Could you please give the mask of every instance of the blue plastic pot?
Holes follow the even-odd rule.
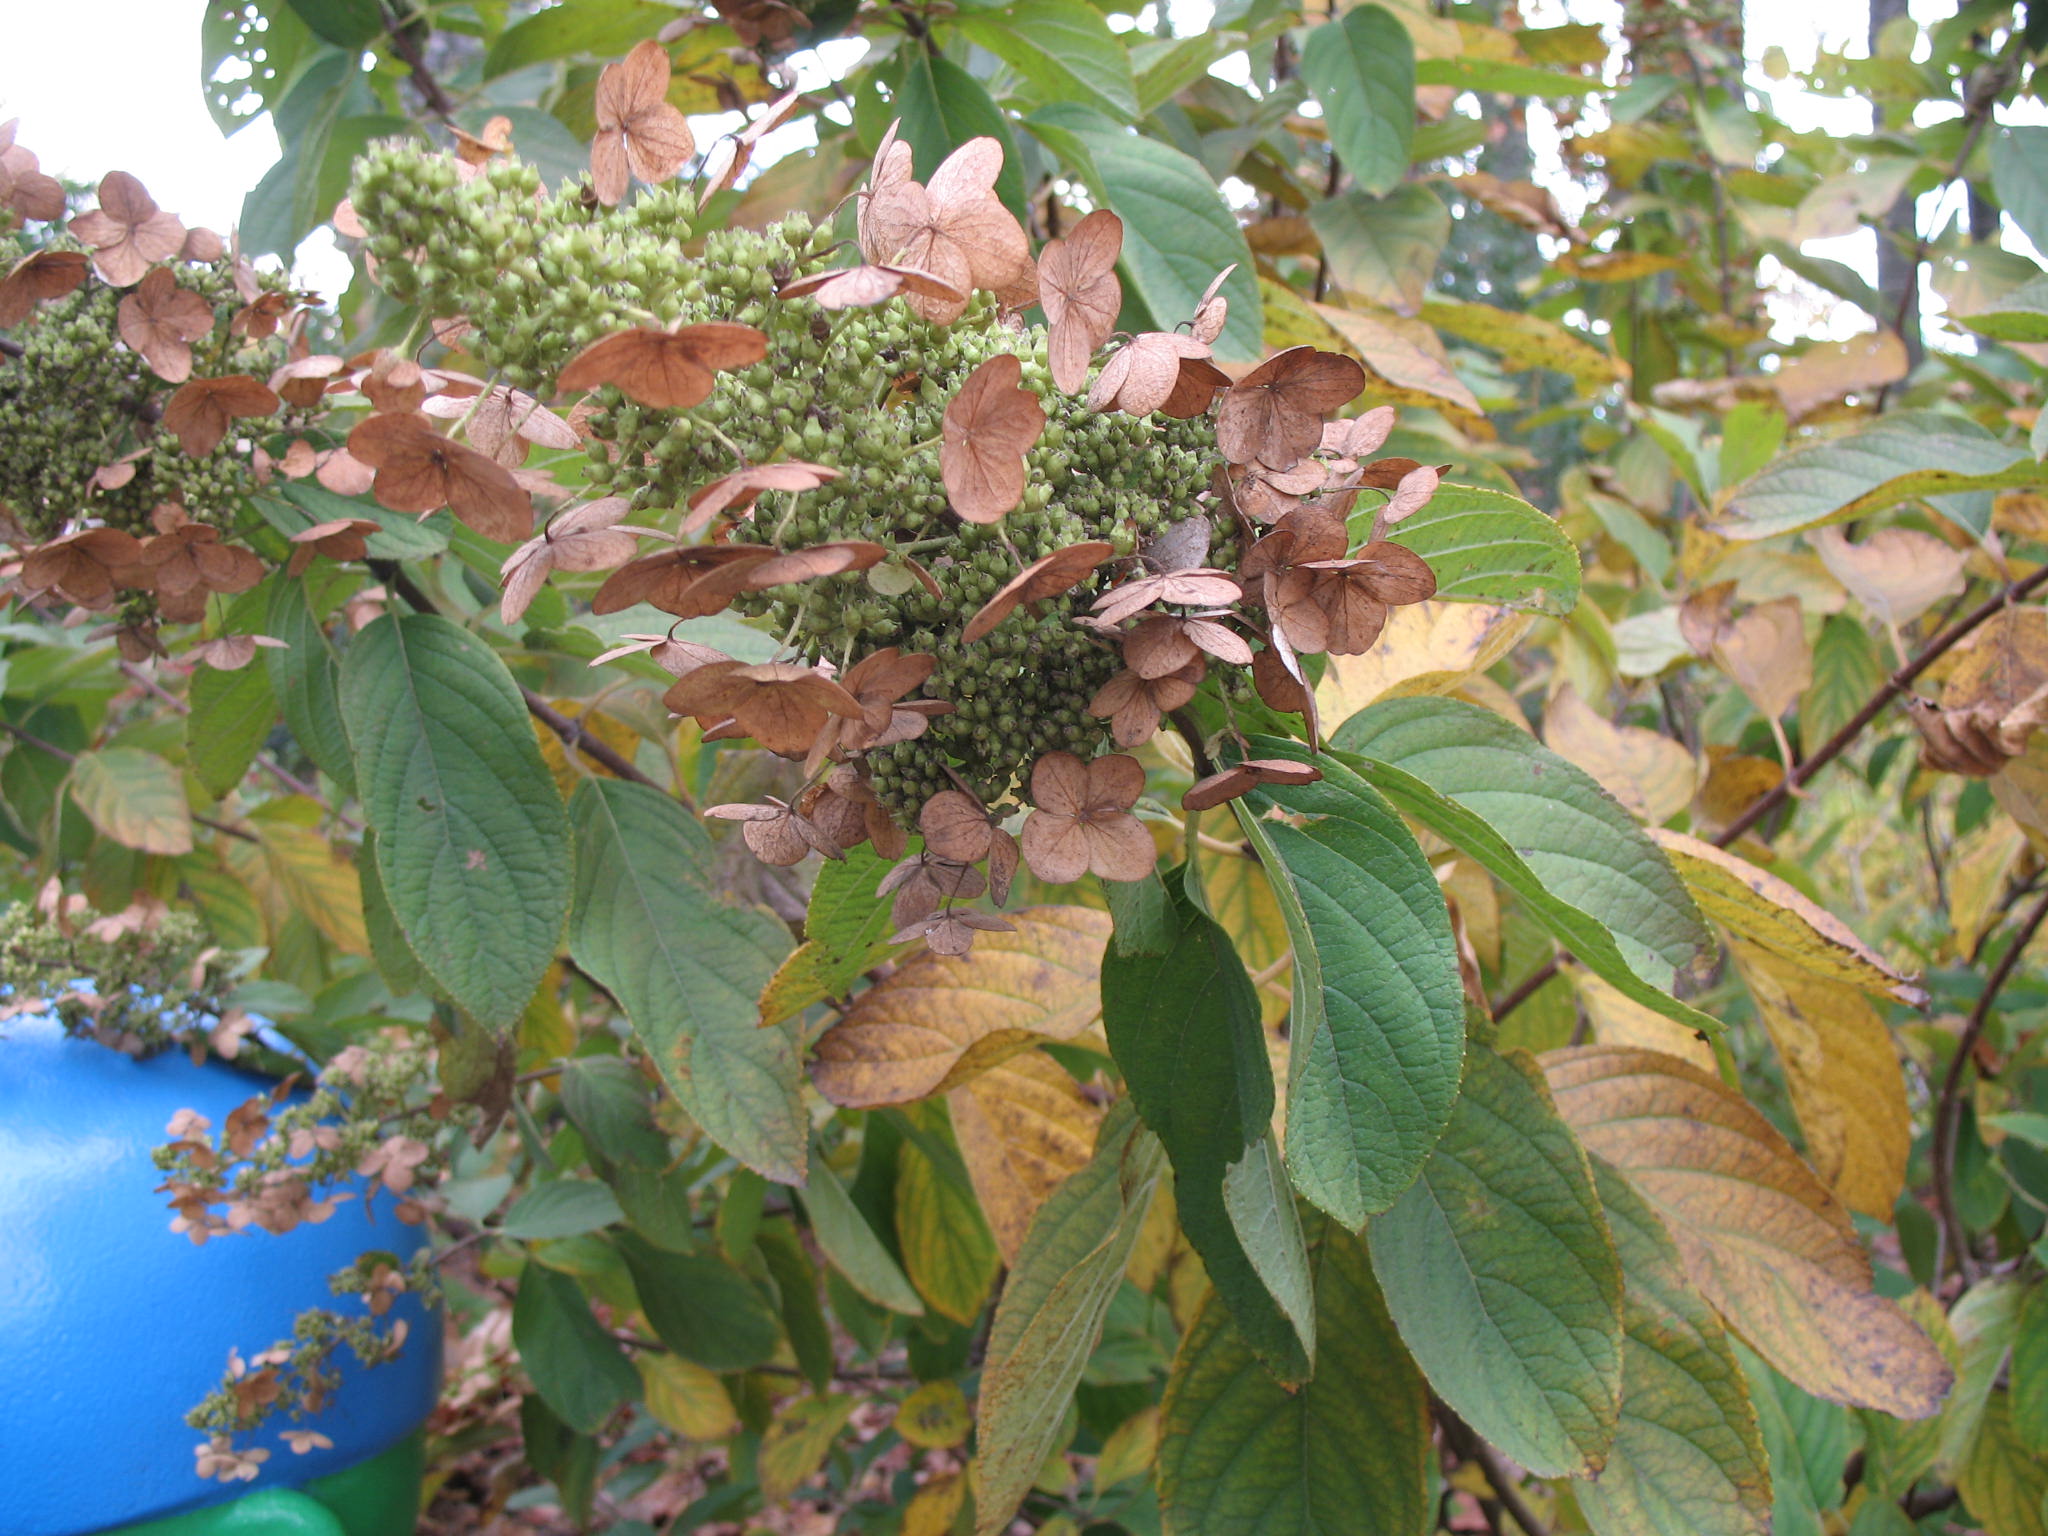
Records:
[[[271,1452],[256,1482],[225,1485],[196,1476],[194,1447],[206,1438],[183,1423],[183,1414],[220,1382],[232,1348],[247,1357],[289,1337],[298,1312],[323,1306],[350,1313],[361,1300],[333,1297],[326,1279],[372,1248],[409,1256],[424,1240],[419,1230],[396,1221],[386,1197],[372,1222],[361,1198],[343,1203],[329,1220],[279,1236],[259,1232],[216,1239],[199,1248],[174,1232],[151,1155],[178,1109],[193,1108],[220,1127],[234,1108],[273,1084],[213,1060],[197,1067],[180,1051],[138,1062],[95,1044],[67,1039],[54,1021],[18,1018],[0,1027],[0,1399],[8,1404],[8,1427],[0,1435],[0,1532],[8,1536],[86,1536],[222,1505],[217,1519],[195,1519],[190,1528],[253,1533],[321,1530],[310,1498],[280,1490],[360,1485],[365,1467],[408,1467],[417,1500],[417,1431],[434,1405],[439,1379],[439,1322],[406,1295],[389,1314],[407,1318],[411,1333],[399,1359],[364,1371],[345,1346],[336,1353],[341,1385],[320,1415],[294,1422],[282,1417],[238,1443]],[[296,1456],[277,1431],[316,1428],[333,1448]],[[412,1525],[408,1515],[374,1536],[397,1536]]]

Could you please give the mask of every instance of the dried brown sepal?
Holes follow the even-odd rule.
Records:
[[[675,713],[692,715],[710,733],[730,724],[777,755],[800,758],[808,753],[832,716],[858,720],[864,714],[860,702],[837,682],[814,669],[792,663],[744,664],[732,661],[698,668],[676,682],[664,696],[664,701]]]
[[[909,943],[921,940],[932,953],[953,958],[970,953],[976,932],[1014,931],[1014,925],[1004,918],[970,909],[949,908],[904,927],[891,936],[890,943]]]
[[[881,562],[889,552],[885,546],[867,541],[838,541],[773,555],[758,564],[745,568],[742,590],[757,591],[780,585],[798,583],[853,571],[866,570]]]
[[[1154,867],[1158,856],[1150,833],[1131,811],[1145,785],[1145,770],[1135,758],[1115,754],[1087,761],[1062,750],[1043,755],[1033,767],[1029,792],[1034,808],[1024,823],[1020,842],[1023,860],[1039,878],[1051,884],[1067,884],[1090,872],[1110,881],[1142,880]]]
[[[1343,460],[1363,462],[1384,445],[1396,422],[1396,413],[1393,407],[1383,405],[1364,412],[1353,418],[1326,423],[1322,431],[1321,451]]]
[[[1255,523],[1273,524],[1301,505],[1303,498],[1326,487],[1330,476],[1325,464],[1310,457],[1289,471],[1273,471],[1256,464],[1235,467],[1219,465],[1214,479],[1231,506]]]
[[[974,867],[921,852],[895,865],[878,885],[877,895],[892,897],[891,922],[901,930],[936,912],[948,899],[973,900],[986,889],[986,881]]]
[[[1196,568],[1141,576],[1125,582],[1098,597],[1091,608],[1101,623],[1116,624],[1150,606],[1163,603],[1184,606],[1217,607],[1236,603],[1244,594],[1238,579],[1227,572],[1211,568]]]
[[[1254,684],[1263,701],[1280,713],[1299,713],[1305,721],[1307,742],[1311,751],[1319,750],[1319,718],[1313,688],[1281,627],[1275,623],[1267,634],[1268,646],[1255,657],[1253,671]],[[1264,580],[1265,586],[1270,590],[1279,580],[1270,574]]]
[[[330,449],[320,455],[313,476],[320,485],[340,495],[354,497],[368,493],[373,487],[376,471],[343,448]]]
[[[1059,595],[1075,586],[1114,554],[1113,546],[1107,542],[1091,541],[1062,548],[1028,565],[1000,589],[973,617],[962,630],[961,643],[971,644],[990,633],[1019,606]]]
[[[905,701],[907,696],[926,683],[937,665],[935,656],[903,653],[898,647],[887,647],[862,658],[846,671],[841,684],[857,701],[861,710],[860,718],[834,720],[821,739],[821,753],[836,750],[860,752],[915,739],[923,734],[933,716],[952,712],[952,704],[937,700]]]
[[[1703,659],[1710,657],[1731,626],[1737,583],[1725,580],[1694,592],[1684,599],[1679,608],[1678,622],[1681,636],[1695,655]]]
[[[1402,546],[1381,542],[1366,545],[1356,558],[1299,563],[1279,575],[1272,591],[1273,618],[1292,647],[1299,653],[1362,654],[1376,642],[1392,607],[1424,601],[1436,591],[1435,577],[1425,561]]]
[[[283,403],[265,384],[249,375],[238,375],[190,380],[173,393],[160,420],[164,429],[176,436],[184,453],[195,458],[211,454],[226,436],[235,419],[272,415]]]
[[[1312,765],[1284,759],[1247,759],[1233,766],[1199,780],[1182,796],[1181,805],[1187,811],[1202,811],[1236,798],[1263,784],[1299,785],[1318,781],[1322,776],[1320,770]]]
[[[162,531],[143,543],[134,568],[120,572],[121,584],[154,589],[162,616],[174,622],[197,622],[204,615],[206,599],[210,593],[232,594],[247,590],[262,580],[267,571],[262,561],[250,550],[220,542],[219,529],[187,520],[181,508],[170,505],[158,508],[154,521]]]
[[[140,281],[151,265],[176,257],[184,245],[185,229],[176,216],[160,210],[141,183],[130,174],[118,171],[108,173],[98,186],[99,206],[73,218],[68,225],[70,234],[93,249],[93,263],[107,283],[126,288]]]
[[[635,558],[641,537],[659,537],[659,530],[619,527],[631,509],[625,497],[605,497],[571,509],[550,520],[540,535],[521,544],[501,565],[501,620],[508,625],[518,622],[553,570],[592,572],[620,567]]]
[[[1020,859],[1020,848],[1017,838],[1001,827],[992,830],[990,848],[987,856],[988,878],[988,895],[998,908],[1005,906]]]
[[[458,159],[469,166],[483,166],[495,158],[510,153],[513,147],[510,118],[498,114],[487,121],[480,135],[473,135],[457,126],[451,126],[450,130],[455,142],[455,152]]]
[[[1118,746],[1130,750],[1142,745],[1157,733],[1164,715],[1187,704],[1194,696],[1206,672],[1206,660],[1199,656],[1176,672],[1149,680],[1128,669],[1118,673],[1099,689],[1089,704],[1089,714],[1110,720],[1112,737]]]
[[[1441,471],[1436,466],[1419,466],[1404,475],[1387,502],[1376,512],[1377,524],[1383,528],[1393,526],[1419,510],[1431,500],[1441,484]]]
[[[1146,332],[1134,337],[1104,363],[1086,400],[1091,411],[1119,410],[1142,417],[1164,408],[1182,388],[1183,367],[1201,363],[1208,372],[1197,372],[1197,380],[1213,375],[1225,383],[1229,382],[1211,362],[1208,343],[1173,332]]]
[[[708,817],[741,822],[743,842],[763,863],[784,867],[798,863],[813,850],[835,860],[844,858],[844,850],[806,817],[787,804],[772,799],[765,803],[730,803],[708,807],[704,813]]]
[[[636,327],[604,337],[582,350],[563,370],[556,383],[562,391],[578,391],[609,383],[640,403],[662,409],[687,409],[708,398],[716,385],[716,373],[757,363],[766,356],[766,335],[753,327],[727,322],[705,322],[669,331]]]
[[[237,634],[215,637],[192,647],[188,653],[196,662],[221,671],[235,671],[246,667],[254,658],[259,648],[274,649],[288,648],[288,642],[266,635]]]
[[[258,340],[266,339],[276,334],[285,318],[296,305],[297,299],[291,294],[265,291],[249,301],[231,318],[229,327],[231,334]]]
[[[940,857],[963,863],[978,863],[989,854],[994,831],[985,807],[971,796],[959,790],[946,790],[933,795],[919,812],[918,825],[928,850]]]
[[[1276,525],[1245,552],[1239,570],[1249,601],[1264,601],[1262,582],[1265,576],[1288,569],[1295,564],[1344,558],[1349,549],[1349,533],[1344,517],[1329,506],[1303,505],[1284,515]]]
[[[1182,670],[1206,654],[1232,665],[1249,666],[1254,659],[1250,645],[1240,634],[1214,619],[1200,616],[1155,615],[1142,620],[1123,636],[1123,651],[1126,665],[1140,677],[1151,681]]]
[[[753,151],[761,139],[790,116],[802,98],[799,91],[792,90],[770,103],[763,113],[738,132],[721,137],[707,154],[700,173],[702,186],[701,199],[732,187],[751,162]]]
[[[0,328],[11,328],[27,317],[37,305],[69,294],[84,282],[91,261],[84,252],[44,249],[17,261],[0,284]]]
[[[1921,760],[1925,766],[1965,776],[1984,777],[1997,773],[2025,751],[2032,736],[2048,719],[2048,686],[2043,686],[2003,713],[1996,703],[1982,703],[1965,708],[1947,709],[1916,695],[1908,695],[1908,715],[1922,739]]]
[[[667,100],[672,70],[667,51],[653,39],[644,39],[622,61],[605,66],[599,75],[594,104],[597,132],[591,147],[592,185],[599,203],[613,207],[625,196],[629,175],[653,185],[675,176],[695,151],[694,137],[685,116]]]
[[[214,325],[213,309],[200,295],[179,287],[169,267],[151,268],[138,287],[123,297],[117,308],[117,327],[123,343],[143,357],[160,379],[172,383],[184,383],[193,371],[190,343],[210,333]]]
[[[1039,297],[1048,325],[1048,357],[1054,384],[1065,393],[1077,393],[1084,387],[1093,353],[1114,333],[1122,302],[1122,288],[1115,271],[1123,240],[1123,222],[1111,211],[1099,208],[1086,216],[1065,236],[1047,240],[1038,260]]]
[[[746,467],[722,477],[694,492],[689,499],[690,511],[679,527],[678,538],[694,537],[718,515],[729,510],[737,516],[749,509],[764,491],[804,492],[840,477],[838,469],[794,460],[774,464]]]
[[[43,544],[27,553],[21,567],[20,582],[28,592],[52,592],[83,608],[101,609],[111,605],[115,588],[115,572],[135,566],[140,558],[142,542],[126,532],[106,527],[81,531]]]
[[[270,378],[270,387],[289,405],[299,409],[311,409],[319,405],[327,392],[330,382],[346,367],[343,358],[330,354],[312,354],[288,362],[277,369]]]
[[[22,219],[39,222],[52,222],[62,217],[65,207],[63,184],[40,170],[37,156],[21,145],[10,142],[0,149],[0,205],[9,209]]]
[[[188,229],[179,254],[181,260],[199,263],[209,263],[221,260],[226,254],[227,249],[226,242],[215,232],[204,227],[195,226]]]
[[[734,584],[723,600],[713,607],[702,607],[703,594],[692,597],[692,589],[707,575],[733,563],[758,563],[777,553],[767,545],[715,544],[668,549],[636,559],[607,579],[592,599],[592,612],[601,615],[622,610],[642,601],[680,618],[697,617],[717,610],[742,588]]]
[[[362,560],[367,554],[367,537],[380,532],[380,524],[368,519],[346,518],[318,523],[292,536],[291,541],[295,547],[286,568],[287,577],[296,577],[317,557],[323,556],[336,561]]]
[[[1221,289],[1238,265],[1234,262],[1217,274],[1198,301],[1190,325],[1190,335],[1203,343],[1213,345],[1224,329],[1228,314],[1228,301],[1221,296]]]
[[[1021,360],[1013,353],[1000,353],[978,366],[950,401],[942,419],[941,476],[955,513],[976,525],[994,523],[1022,501],[1027,483],[1025,455],[1043,432],[1046,415],[1035,394],[1021,386]]]
[[[432,418],[464,420],[463,432],[470,445],[510,469],[524,463],[529,445],[560,451],[574,450],[581,442],[571,424],[527,393],[501,385],[490,387],[480,400],[447,392],[427,398],[419,408]]]
[[[679,678],[702,666],[735,659],[709,646],[668,635],[627,635],[624,643],[595,656],[588,665],[594,668],[631,654],[644,654],[672,675]]]
[[[964,295],[977,288],[993,292],[1012,305],[1028,303],[1035,294],[1035,274],[1024,230],[993,190],[1004,159],[1000,142],[987,136],[970,140],[947,157],[925,187],[912,179],[910,147],[896,140],[893,126],[882,144],[858,212],[858,245],[870,264],[910,267],[929,274]],[[966,300],[909,295],[905,303],[929,322],[947,326],[964,314]]]
[[[1256,462],[1275,470],[1289,470],[1321,446],[1324,418],[1357,396],[1365,384],[1365,370],[1355,358],[1299,345],[1269,358],[1230,389],[1216,417],[1217,444],[1229,463],[1238,464]]]
[[[440,436],[421,415],[405,413],[373,415],[357,425],[346,440],[349,454],[375,470],[373,489],[377,503],[392,511],[424,515],[445,506],[470,529],[499,543],[518,544],[532,534],[532,501],[503,466],[474,449]]]
[[[779,297],[790,300],[807,297],[828,311],[877,305],[904,292],[924,299],[965,303],[968,294],[934,274],[906,266],[865,264],[848,269],[827,271],[795,279],[779,290]]]

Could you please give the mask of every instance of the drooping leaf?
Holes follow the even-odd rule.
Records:
[[[995,11],[963,11],[954,22],[960,32],[1007,63],[1036,88],[1042,101],[1079,101],[1127,122],[1137,116],[1140,107],[1127,46],[1112,33],[1100,12],[1078,0],[1015,0]]]
[[[787,930],[766,912],[733,905],[711,886],[711,841],[700,825],[677,802],[646,786],[595,777],[580,785],[569,807],[578,851],[570,936],[571,954],[618,998],[680,1103],[714,1141],[762,1175],[787,1184],[803,1180],[808,1123],[801,1103],[801,1068],[788,1027],[758,1028],[756,997],[788,947]]]
[[[1313,205],[1308,215],[1329,261],[1332,277],[1339,287],[1367,303],[1409,315],[1416,315],[1450,234],[1452,219],[1441,199],[1427,185],[1406,181],[1385,197],[1375,197],[1355,190]]]
[[[1387,194],[1403,180],[1408,169],[1415,124],[1416,51],[1407,31],[1394,14],[1378,4],[1359,6],[1310,29],[1301,50],[1301,77],[1323,108],[1333,152],[1361,189],[1375,196]]]
[[[160,756],[138,748],[118,746],[80,753],[72,764],[68,786],[73,800],[102,834],[125,846],[147,853],[177,856],[192,852],[192,822],[179,770]]]
[[[763,1363],[773,1355],[782,1335],[776,1316],[759,1289],[740,1271],[722,1257],[705,1250],[683,1253],[660,1250],[634,1232],[619,1233],[616,1244],[632,1275],[643,1313],[659,1339],[678,1355],[708,1369],[721,1372],[743,1371]]]
[[[1298,1391],[1285,1390],[1258,1362],[1213,1291],[1183,1342],[1166,1395],[1158,1465],[1159,1496],[1167,1530],[1215,1536],[1309,1536],[1338,1531],[1411,1532],[1427,1529],[1432,1511],[1427,1472],[1432,1438],[1422,1378],[1392,1325],[1361,1241],[1327,1219],[1317,1218],[1310,1254],[1322,1343],[1316,1375]]]
[[[1463,1089],[1441,1141],[1409,1191],[1367,1229],[1372,1261],[1397,1328],[1439,1396],[1510,1458],[1539,1475],[1596,1476],[1619,1426],[1622,1367],[1621,1272],[1584,1154],[1558,1116],[1532,1060],[1475,1047],[1468,1055]]]
[[[894,1204],[897,1244],[908,1278],[932,1311],[963,1325],[972,1325],[986,1300],[1002,1260],[970,1185],[958,1168],[944,1168],[920,1146],[913,1143],[904,1145],[898,1159]],[[928,1132],[943,1119],[934,1113],[921,1119]]]
[[[1627,365],[1562,324],[1529,312],[1486,304],[1432,300],[1424,305],[1423,318],[1439,329],[1498,353],[1508,369],[1521,370],[1541,368],[1568,375],[1584,392],[1595,393],[1627,378]]]
[[[633,1360],[642,1377],[642,1395],[648,1412],[668,1428],[690,1440],[702,1442],[721,1440],[739,1426],[738,1414],[718,1374],[668,1352],[643,1351]]]
[[[875,1304],[909,1316],[923,1315],[925,1304],[832,1170],[819,1160],[803,1190],[802,1206],[823,1256],[855,1290]]]
[[[1694,1284],[1736,1331],[1790,1379],[1816,1396],[1916,1419],[1934,1413],[1951,1382],[1951,1372],[1934,1345],[1890,1302],[1873,1291],[1871,1266],[1846,1211],[1761,1114],[1712,1076],[1673,1057],[1627,1048],[1583,1047],[1547,1053],[1543,1065],[1560,1111],[1589,1151],[1615,1165],[1664,1222]]]
[[[497,1231],[505,1237],[531,1241],[557,1239],[597,1231],[624,1218],[617,1201],[605,1184],[588,1179],[562,1178],[539,1184],[518,1199],[500,1221]]]
[[[1015,1263],[1033,1217],[1055,1190],[1089,1161],[1102,1113],[1067,1072],[1042,1051],[1030,1051],[1014,1057],[950,1091],[947,1097],[955,1138],[982,1209],[1005,1263]]]
[[[543,1401],[566,1424],[584,1434],[595,1434],[618,1406],[638,1395],[641,1379],[616,1339],[597,1321],[579,1283],[569,1275],[530,1261],[522,1273],[512,1320],[513,1339],[523,1366]]]
[[[1459,1088],[1465,1010],[1457,978],[1456,946],[1440,887],[1416,844],[1386,802],[1354,773],[1326,761],[1320,783],[1290,788],[1267,787],[1237,801],[1239,825],[1260,853],[1294,943],[1294,978],[1287,1144],[1289,1175],[1304,1195],[1353,1230],[1392,1203],[1413,1180],[1446,1123]],[[1261,756],[1303,756],[1278,740],[1257,738],[1251,749]],[[1273,806],[1287,813],[1286,821],[1267,818]]]
[[[204,666],[194,673],[189,690],[190,711],[186,721],[187,756],[196,777],[209,794],[218,799],[239,784],[248,772],[271,729],[278,708],[266,667],[250,665],[229,672]]]
[[[340,694],[367,820],[377,835],[378,874],[395,915],[418,959],[460,1005],[494,1029],[515,1024],[559,949],[571,876],[567,823],[559,793],[535,744],[516,685],[490,645],[447,619],[419,614],[381,617],[354,638],[341,670]]]
[[[801,1398],[783,1406],[763,1435],[758,1456],[758,1473],[761,1498],[770,1506],[782,1504],[822,1465],[833,1444],[860,1401],[849,1394],[827,1393]]]
[[[1181,1224],[1250,1344],[1283,1380],[1305,1379],[1313,1351],[1313,1316],[1287,1310],[1288,1295],[1276,1296],[1266,1277],[1296,1274],[1300,1266],[1287,1256],[1248,1253],[1249,1236],[1233,1219],[1225,1187],[1233,1167],[1271,1152],[1257,1145],[1267,1136],[1275,1099],[1256,993],[1227,935],[1192,904],[1181,870],[1168,880],[1180,929],[1173,949],[1163,954],[1119,955],[1113,947],[1102,963],[1101,997],[1105,1032],[1134,1104],[1172,1162]],[[1265,1236],[1299,1247],[1300,1231],[1269,1227]]]
[[[1437,579],[1437,601],[1499,604],[1556,616],[1571,612],[1578,602],[1581,574],[1577,550],[1552,519],[1520,498],[1484,487],[1442,485],[1426,505],[1388,531],[1387,538],[1426,559]]]
[[[1721,1322],[1688,1281],[1675,1246],[1653,1211],[1616,1171],[1598,1158],[1592,1160],[1596,1186],[1624,1277],[1620,1424],[1600,1478],[1574,1490],[1596,1536],[1765,1536],[1770,1529],[1771,1489],[1764,1448],[1742,1371]]]
[[[848,1108],[907,1103],[956,1086],[1012,1056],[1048,1041],[1068,1041],[1091,1027],[1098,1013],[1097,979],[1110,924],[1105,914],[1081,907],[1037,907],[1009,914],[1014,931],[981,934],[970,956],[948,958],[928,951],[910,958],[887,979],[863,992],[844,1018],[818,1040],[812,1077],[827,1099]]]
[[[274,577],[264,630],[285,645],[264,651],[263,661],[288,728],[309,758],[348,795],[355,791],[354,761],[339,702],[339,661],[336,651],[309,604],[309,591],[305,581]]]
[[[1110,1110],[1091,1161],[1058,1189],[1034,1217],[995,1311],[977,1405],[978,1453],[973,1463],[977,1536],[990,1536],[1005,1530],[1052,1448],[1138,1238],[1165,1163],[1162,1147],[1124,1102]]]

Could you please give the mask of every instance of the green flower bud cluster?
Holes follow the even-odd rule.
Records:
[[[1192,512],[1208,488],[1216,451],[1211,423],[1095,413],[1051,384],[1042,328],[1017,329],[982,295],[952,327],[931,326],[900,301],[830,313],[808,299],[778,300],[780,287],[835,260],[831,235],[797,214],[768,230],[692,231],[688,194],[658,189],[614,210],[597,209],[574,188],[543,197],[532,169],[502,161],[463,182],[452,161],[399,144],[376,149],[360,163],[351,198],[387,291],[439,318],[462,314],[475,329],[459,343],[488,371],[546,397],[551,379],[584,346],[627,325],[739,322],[766,335],[764,360],[717,376],[711,397],[686,411],[651,408],[608,386],[595,393],[586,477],[592,493],[626,496],[642,522],[680,512],[693,492],[743,466],[802,459],[838,470],[838,478],[803,494],[769,493],[732,537],[792,550],[837,541],[869,541],[898,552],[876,568],[743,595],[733,604],[805,659],[844,666],[888,645],[938,658],[924,694],[955,705],[917,740],[873,751],[867,759],[878,794],[909,816],[955,772],[992,802],[1010,791],[1043,752],[1064,748],[1089,756],[1108,735],[1086,706],[1119,665],[1112,647],[1072,621],[1123,565],[1115,562],[1068,594],[1014,614],[973,648],[958,641],[965,623],[1027,563],[1075,543],[1103,540],[1121,557]],[[975,367],[1002,351],[1021,357],[1023,386],[1039,397],[1049,419],[1028,456],[1025,500],[991,527],[966,524],[952,512],[939,472],[943,414]]]
[[[14,332],[24,354],[0,371],[0,503],[11,507],[32,539],[51,538],[71,519],[89,516],[114,527],[147,535],[153,508],[166,501],[181,502],[194,520],[227,527],[253,484],[245,454],[238,451],[232,435],[213,453],[197,460],[184,454],[175,439],[153,428],[174,388],[119,340],[118,309],[124,293],[92,277],[77,291],[46,304]],[[282,340],[253,344],[225,336],[227,323],[242,305],[223,262],[173,266],[179,285],[201,295],[216,309],[215,335],[194,342],[195,377],[240,370],[262,377],[285,356]],[[146,448],[125,485],[95,488],[94,474],[139,448]],[[233,355],[215,356],[224,343]]]

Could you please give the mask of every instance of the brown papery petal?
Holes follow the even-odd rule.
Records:
[[[1092,540],[1060,549],[1031,563],[1008,582],[972,618],[962,632],[961,643],[973,643],[989,633],[1018,606],[1055,596],[1075,586],[1115,553],[1112,544]]]
[[[1087,398],[1089,410],[1119,409],[1133,415],[1149,415],[1173,399],[1180,384],[1182,361],[1209,357],[1208,344],[1171,332],[1146,332],[1134,338],[1105,364]]]
[[[1123,223],[1114,213],[1101,208],[1085,216],[1064,239],[1049,240],[1039,256],[1039,298],[1048,322],[1050,367],[1056,386],[1066,393],[1078,392],[1086,382],[1088,364],[1095,350],[1114,332],[1122,301],[1122,288],[1114,272],[1123,240]]]
[[[478,451],[440,436],[418,414],[375,414],[352,430],[347,445],[351,455],[376,469],[374,491],[379,504],[390,510],[420,514],[445,506],[469,528],[499,543],[517,544],[532,534],[532,501],[504,467]]]
[[[943,858],[965,863],[976,863],[989,852],[993,831],[983,806],[961,791],[947,790],[930,797],[920,812],[918,824],[929,851]]]
[[[45,249],[18,261],[0,282],[0,328],[11,328],[29,315],[36,304],[64,296],[84,283],[90,260],[83,252]]]
[[[991,524],[1022,502],[1027,479],[1024,455],[1042,434],[1046,416],[1035,395],[1021,386],[1021,361],[1015,354],[999,353],[976,368],[949,403],[942,420],[941,472],[953,509],[967,522]]]
[[[867,541],[841,541],[778,555],[748,569],[745,584],[746,590],[761,590],[778,585],[810,580],[851,571],[865,570],[879,563],[889,553],[885,546]]]
[[[183,451],[194,458],[211,454],[225,436],[234,418],[269,415],[283,403],[266,385],[248,375],[231,375],[226,377],[194,380],[177,389],[165,407],[161,426],[178,438]]]
[[[1275,470],[1288,470],[1321,446],[1323,418],[1356,396],[1365,385],[1365,370],[1355,359],[1305,346],[1287,349],[1260,365],[1230,390],[1217,417],[1217,442],[1228,462],[1236,463],[1260,462]]]
[[[664,409],[686,409],[707,399],[715,386],[715,372],[750,365],[766,357],[766,336],[752,327],[726,322],[707,322],[670,331],[636,328],[606,336],[583,350],[563,370],[556,383],[562,391],[583,390],[609,382],[640,403]]]
[[[123,297],[117,309],[117,324],[122,341],[149,362],[153,371],[166,382],[183,383],[191,374],[192,359],[189,343],[211,332],[215,323],[212,307],[198,294],[179,288],[169,268],[152,268],[138,288]]]
[[[1190,326],[1190,334],[1204,343],[1213,344],[1221,334],[1227,321],[1228,303],[1221,295],[1221,289],[1238,265],[1234,263],[1221,271],[1211,282],[1198,302]]]

